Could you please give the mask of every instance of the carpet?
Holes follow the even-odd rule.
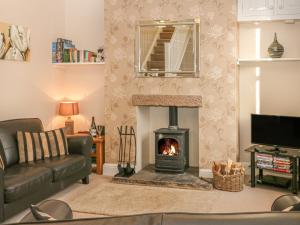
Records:
[[[62,200],[67,202],[75,212],[87,213],[101,215],[113,216],[160,212],[182,212],[199,213],[222,212],[242,212],[269,211],[273,201],[279,196],[285,193],[277,189],[250,188],[246,186],[244,191],[236,193],[225,192],[216,190],[210,191],[193,190],[170,188],[133,185],[128,185],[112,183],[110,178],[98,176],[93,176],[89,185],[75,184],[58,195],[58,199]]]

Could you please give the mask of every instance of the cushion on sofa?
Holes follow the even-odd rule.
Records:
[[[18,154],[17,140],[16,135],[18,130],[21,131],[38,132],[42,132],[43,130],[43,126],[41,120],[37,118],[27,118],[23,119],[17,119],[2,121],[0,121],[0,140],[2,143],[4,150],[7,162],[7,167],[9,167],[15,164],[17,164],[19,159]]]
[[[52,177],[52,173],[50,169],[45,167],[40,167],[36,165],[27,164],[23,163],[25,164],[20,164],[7,168],[4,177],[4,182],[5,202],[7,203],[12,202],[21,198],[27,195],[34,193],[34,191],[39,190],[45,185],[51,184],[53,178]]]
[[[78,155],[64,155],[66,156],[61,156],[37,161],[36,164],[42,167],[46,167],[52,170],[53,176],[53,181],[58,181],[73,175],[77,173],[81,170],[86,166],[86,160],[84,156]]]
[[[0,169],[5,170],[6,164],[6,162],[7,164],[6,159],[2,143],[0,140]]]
[[[66,136],[63,128],[53,130],[44,132],[30,132],[18,131],[17,134],[18,145],[19,157],[19,163],[34,161],[46,158],[59,156],[60,155],[64,155],[68,154],[68,149]]]
[[[9,134],[9,132],[1,128],[0,129],[0,140],[6,160],[6,166],[10,166],[17,163],[18,161],[18,150],[16,141],[13,136]]]

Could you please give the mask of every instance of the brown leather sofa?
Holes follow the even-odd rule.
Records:
[[[23,223],[18,224],[42,224],[65,225],[299,225],[300,217],[300,212],[264,212],[262,213],[243,213],[221,214],[196,214],[176,213],[172,213],[150,214],[129,216],[96,218],[59,221],[45,222]]]
[[[16,135],[17,130],[26,131],[39,132],[43,131],[43,126],[40,119],[35,118],[33,119],[20,119],[0,121],[0,152],[5,155],[6,161],[6,165],[5,172],[0,168],[0,221],[4,221],[12,216],[29,207],[30,204],[36,203],[63,189],[69,185],[76,182],[81,179],[85,183],[89,182],[89,175],[91,171],[91,160],[89,156],[90,150],[92,146],[92,139],[89,135],[83,136],[72,136],[68,137],[68,141],[69,155],[51,158],[51,159],[40,160],[35,163],[18,163],[19,159]]]

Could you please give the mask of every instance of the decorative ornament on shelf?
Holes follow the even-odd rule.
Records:
[[[104,49],[105,48],[101,47],[97,50],[97,53],[96,62],[104,62],[105,61],[104,50]]]
[[[284,48],[277,40],[277,36],[276,31],[274,35],[274,40],[272,44],[269,46],[268,51],[270,57],[273,58],[281,58],[284,52]]]
[[[73,133],[74,135],[74,122],[71,118],[71,116],[80,114],[79,113],[79,107],[77,102],[61,102],[59,108],[59,115],[63,116],[67,116],[67,120],[65,122],[66,134],[72,135]]]

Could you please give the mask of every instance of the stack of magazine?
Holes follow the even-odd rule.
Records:
[[[273,156],[268,154],[262,154],[258,153],[260,154],[256,154],[257,158],[257,167],[263,169],[273,169]]]
[[[278,172],[286,173],[290,173],[292,172],[291,167],[291,162],[289,158],[285,157],[274,156],[269,154],[256,153],[257,161],[257,163],[256,164],[258,168],[263,169],[267,169],[272,170]]]
[[[273,168],[274,166],[273,170],[279,172],[287,173],[291,173],[291,162],[289,158],[281,157],[274,156],[273,163]]]

